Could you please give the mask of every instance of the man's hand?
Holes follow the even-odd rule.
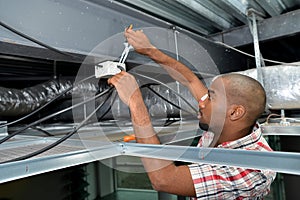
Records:
[[[156,48],[150,43],[150,42],[148,38],[143,32],[144,31],[140,30],[135,31],[130,28],[129,28],[125,30],[124,34],[127,40],[127,42],[133,46],[136,52],[137,52],[144,55],[149,55],[151,50]]]
[[[130,74],[124,71],[123,71],[108,79],[108,83],[109,85],[113,85],[116,89],[118,93],[120,98],[126,105],[130,106],[130,103],[135,101],[138,100],[142,99],[142,96],[138,85],[134,77]]]

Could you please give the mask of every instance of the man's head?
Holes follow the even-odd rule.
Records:
[[[208,90],[209,98],[203,102],[199,102],[200,114],[200,125],[203,124],[209,125],[210,130],[214,132],[218,131],[221,133],[224,129],[229,130],[239,127],[240,128],[244,127],[244,128],[252,126],[255,122],[258,119],[265,109],[266,97],[265,91],[259,82],[247,76],[238,74],[225,74],[217,77],[213,82]]]

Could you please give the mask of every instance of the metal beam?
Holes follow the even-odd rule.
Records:
[[[242,3],[237,1],[236,4],[233,4],[232,4],[233,2],[229,0],[210,0],[213,2],[217,5],[218,5],[228,13],[229,13],[237,19],[245,24],[249,21],[247,21],[247,16],[245,14],[247,6],[244,5],[243,7],[238,5],[237,4],[237,3]]]
[[[255,2],[257,2],[263,9],[267,11],[269,15],[274,16],[280,15],[280,13],[282,13],[285,8],[286,10],[286,7],[278,1],[259,0]]]
[[[90,140],[69,139],[59,146],[46,153],[30,159],[15,162],[0,164],[0,183],[2,183],[64,168],[123,155],[164,159],[169,160],[177,160],[189,162],[227,165],[260,169],[269,169],[279,172],[300,175],[300,153],[280,152],[263,152],[239,150],[212,148],[202,148],[186,146],[160,145],[152,145],[132,143],[113,143]],[[38,145],[47,145],[57,140],[57,138],[47,138],[27,136],[19,136],[13,141],[2,144],[0,148],[2,154],[1,159],[5,159],[5,156],[16,156],[16,149],[20,153],[28,152],[28,149],[42,147]],[[299,135],[299,126],[295,127],[283,127],[263,126],[262,129],[265,135],[275,135],[282,133],[288,135]],[[184,131],[179,134],[173,134],[173,136],[169,136],[163,140],[173,140],[170,142],[181,142],[184,136],[195,136],[195,131]],[[116,129],[113,126],[111,132]]]
[[[265,170],[273,170],[277,172],[300,175],[300,153],[280,152],[272,152],[250,151],[239,149],[210,148],[188,147],[179,146],[163,145],[152,145],[125,143],[123,149],[124,155],[153,158],[161,159],[181,161],[195,163],[200,163],[231,166],[242,167]]]
[[[210,11],[212,10],[205,7],[205,6],[201,4],[202,3],[197,1],[191,0],[175,0],[179,3],[183,5],[184,5],[192,10],[197,13],[212,21],[216,27],[222,30],[232,27],[231,23],[228,21],[226,21],[226,18],[218,15],[215,13]],[[214,8],[217,9],[218,7]],[[210,4],[213,5],[215,4]]]
[[[259,41],[265,41],[300,33],[300,9],[282,15],[271,18],[266,19],[262,21],[258,22],[258,33]],[[236,47],[247,45],[253,43],[253,38],[250,31],[248,25],[240,27],[236,29],[232,29],[232,30],[209,36],[209,38],[216,41],[220,41],[231,46]]]
[[[182,24],[197,32],[201,34],[208,35],[209,33],[206,29],[202,28],[199,23],[191,22],[182,15],[177,15],[179,14],[175,11],[171,9],[173,8],[163,6],[163,0],[162,2],[150,1],[143,1],[137,0],[139,1],[122,0],[121,2],[125,2],[136,7],[141,8],[156,14],[157,15],[166,19],[169,21],[177,22],[177,24]],[[156,17],[151,16],[150,15],[153,19]],[[146,15],[148,14],[143,14]]]

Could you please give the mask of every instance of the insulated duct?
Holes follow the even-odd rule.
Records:
[[[300,109],[300,66],[296,66],[296,63],[289,65],[283,65],[264,67],[262,68],[263,82],[267,97],[267,109]],[[249,76],[257,80],[257,74],[256,69],[252,69],[244,71],[237,72]]]
[[[61,96],[65,97],[70,95],[72,92],[72,98],[75,98],[77,102],[81,102],[89,98],[93,98],[98,93],[102,91],[107,85],[90,82],[86,82],[78,84],[72,89],[73,84],[69,81],[60,81],[53,80],[40,84],[27,88],[19,89],[0,87],[0,112],[1,117],[18,117],[30,113],[49,102]],[[151,85],[141,89],[147,106],[152,117],[179,117],[179,109],[175,106],[169,103],[170,102],[176,105],[180,106],[180,99],[171,89],[157,85]],[[98,116],[112,104],[112,110],[105,115],[104,119],[126,118],[130,117],[127,106],[121,102],[121,100],[117,97],[114,102],[112,100],[105,104],[103,108],[99,110]],[[56,106],[60,110],[73,105],[69,98],[65,98],[63,102]],[[189,102],[193,102],[193,97],[189,94],[188,90],[185,89],[179,93]],[[69,120],[73,118],[72,112],[63,113],[64,116],[60,119]],[[181,106],[192,113],[192,109],[190,108],[183,102]],[[103,98],[100,98],[95,101],[98,106],[103,100]],[[82,108],[75,108],[76,112],[83,113]],[[61,95],[71,88],[72,90],[66,94]],[[162,95],[160,97],[156,94]],[[193,106],[196,107],[197,103]]]
[[[152,85],[147,87],[143,87],[141,90],[143,97],[145,103],[149,111],[150,116],[154,119],[165,119],[185,117],[195,117],[196,120],[197,113],[191,108],[191,106],[198,111],[197,106],[198,108],[197,102],[190,93],[189,90],[183,87],[180,87],[179,94],[173,90],[178,91],[172,87],[168,88],[161,85]],[[114,105],[112,109],[113,118],[116,119],[121,118],[125,118],[130,119],[130,116],[128,108],[125,104],[123,104],[119,98],[117,98]],[[185,101],[189,102],[189,106]]]
[[[1,116],[20,116],[31,112],[50,101],[54,99],[69,88],[73,87],[72,83],[68,81],[62,81],[58,82],[53,80],[46,83],[23,89],[13,89],[0,87],[0,110]],[[288,66],[272,66],[262,68],[264,86],[267,94],[267,109],[300,109],[300,67],[293,65]],[[179,108],[169,103],[171,102],[190,112],[182,112],[181,117],[188,117],[195,112],[170,89],[164,86],[158,85],[150,85],[150,89],[146,87],[142,88],[142,91],[145,103],[149,110],[150,114],[153,118],[163,117],[167,118],[180,116]],[[79,99],[89,97],[93,97],[99,90],[99,85],[92,83],[81,83],[72,90],[72,96]],[[112,110],[106,115],[104,119],[128,118],[130,117],[127,106],[122,103],[118,97],[113,103]],[[186,101],[190,102],[195,109],[197,109],[197,103],[187,89],[183,87],[180,87],[180,94]],[[245,70],[237,73],[246,75],[256,79],[257,77],[256,69]],[[70,106],[71,102],[70,102],[65,106]],[[68,118],[72,118],[71,114]],[[100,84],[100,91],[102,86]],[[101,97],[98,101],[101,101]]]
[[[48,102],[56,98],[61,94],[72,87],[72,83],[69,81],[60,81],[52,80],[45,83],[39,84],[28,88],[20,89],[16,89],[10,88],[0,87],[0,110],[1,116],[7,116],[11,117],[24,115],[29,113],[44,105]],[[95,86],[90,84],[82,84],[77,87],[77,91],[79,90],[88,91],[92,91],[96,92]]]

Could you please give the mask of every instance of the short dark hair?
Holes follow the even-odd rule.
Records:
[[[256,80],[248,76],[236,73],[226,74],[221,76],[223,80],[227,80],[226,91],[226,96],[228,104],[235,104],[242,105],[246,108],[247,112],[247,118],[253,123],[260,117],[265,110],[266,102],[266,94],[264,89],[262,85]]]

